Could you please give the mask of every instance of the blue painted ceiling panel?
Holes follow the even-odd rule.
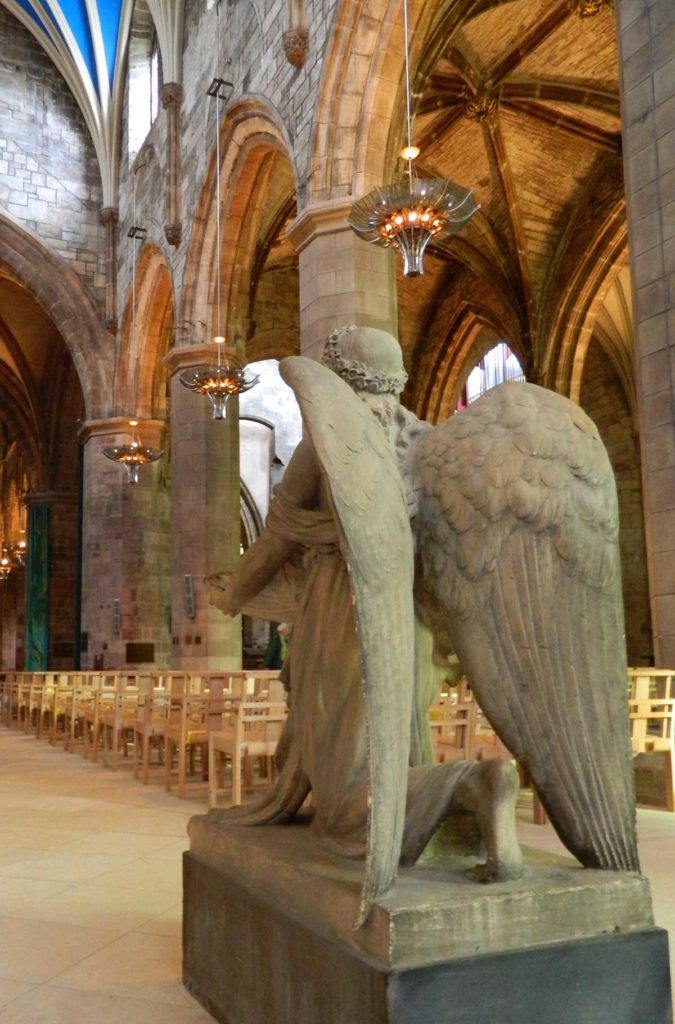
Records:
[[[109,78],[111,85],[113,80],[115,60],[118,42],[120,21],[123,0],[99,0],[98,7]]]
[[[28,13],[32,19],[39,27],[43,33],[48,36],[49,34],[43,22],[36,12],[33,6],[30,2],[30,0],[16,0],[18,6]]]
[[[60,6],[76,41],[90,75],[92,83],[96,84],[98,80],[90,26],[86,9],[85,0],[61,0]]]

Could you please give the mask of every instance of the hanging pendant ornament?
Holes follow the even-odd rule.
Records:
[[[467,190],[448,180],[428,177],[418,177],[414,169],[414,162],[421,150],[412,144],[411,121],[411,100],[409,60],[408,13],[407,0],[403,0],[406,91],[407,144],[400,152],[400,156],[407,164],[407,170],[403,178],[389,185],[377,187],[352,206],[348,222],[357,235],[366,241],[386,247],[395,247],[402,253],[404,265],[403,277],[415,277],[424,274],[423,256],[430,240],[451,237],[479,210],[471,189]]]
[[[136,418],[128,420],[132,433],[132,441],[128,444],[107,447],[102,450],[102,454],[109,459],[125,467],[129,484],[138,484],[140,467],[156,461],[164,454],[163,450],[157,450],[141,444],[137,430],[139,422]],[[147,235],[147,230],[136,223],[136,175],[141,168],[137,167],[134,174],[132,225],[127,234],[132,243],[132,313],[131,336],[131,356],[130,363],[134,369],[134,408],[137,403],[137,380],[139,371],[137,345],[136,304],[136,271],[137,255],[136,246],[137,240],[143,242]]]
[[[129,424],[132,429],[132,440],[130,444],[108,447],[103,449],[102,454],[111,460],[124,466],[127,472],[127,479],[130,484],[137,484],[139,480],[139,471],[140,467],[156,461],[164,454],[163,450],[156,450],[151,447],[141,445],[137,432],[138,420],[130,420]]]
[[[227,417],[227,402],[231,396],[250,390],[258,382],[259,377],[250,373],[246,367],[240,368],[221,356],[225,343],[225,338],[221,330],[221,228],[220,217],[221,199],[220,176],[220,142],[221,102],[230,99],[234,85],[220,77],[214,77],[207,91],[207,96],[216,101],[215,131],[216,165],[216,331],[213,341],[217,353],[215,362],[196,366],[179,374],[179,380],[184,387],[210,399],[213,409],[213,419],[224,421]],[[217,7],[217,57],[220,52],[220,13],[218,2]]]
[[[14,567],[20,567],[24,566],[26,562],[27,546],[27,542],[25,539],[21,539],[15,544],[11,545],[9,552],[11,562]]]
[[[222,420],[227,419],[227,402],[232,395],[242,393],[251,389],[259,381],[259,376],[250,374],[247,368],[237,368],[228,361],[221,358],[221,352],[226,340],[223,336],[217,336],[213,339],[217,350],[217,361],[213,364],[204,364],[187,370],[179,375],[180,382],[187,388],[209,398],[213,408],[213,419]]]

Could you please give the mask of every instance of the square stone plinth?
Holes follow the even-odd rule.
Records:
[[[375,907],[365,927],[355,930],[362,872],[361,863],[332,859],[315,845],[305,824],[254,828],[227,826],[203,815],[190,822],[191,851],[185,855],[184,930],[184,979],[188,988],[223,1024],[486,1024],[631,1024],[639,1019],[658,1024],[671,1022],[666,933],[654,928],[648,882],[638,875],[583,870],[570,861],[526,849],[526,874],[522,880],[479,887],[441,856],[400,872],[396,886]],[[635,1018],[636,1006],[648,1016]]]

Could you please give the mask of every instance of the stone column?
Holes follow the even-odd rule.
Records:
[[[105,239],[105,249],[106,253],[105,266],[105,310],[104,325],[110,333],[115,334],[117,330],[117,227],[119,216],[118,209],[114,207],[103,207],[100,212],[100,222],[106,228]]]
[[[173,82],[163,84],[160,90],[161,106],[167,111],[167,156],[168,178],[166,188],[166,222],[164,226],[165,236],[170,245],[176,246],[180,244],[182,233],[180,199],[181,157],[180,137],[181,133],[181,107],[183,95],[183,87],[178,83]]]
[[[618,0],[616,5],[619,31],[624,160],[631,266],[635,304],[635,355],[639,410],[652,619],[656,665],[675,667],[675,134],[675,7],[672,0]]]
[[[26,670],[55,670],[73,668],[75,654],[77,559],[77,498],[75,493],[51,491],[38,493],[33,492],[28,495],[28,551],[26,581]]]
[[[168,667],[170,653],[169,598],[169,497],[165,456],[158,462],[141,467],[139,484],[129,485],[124,468],[102,455],[103,448],[130,443],[131,435],[127,418],[85,422],[80,433],[84,447],[83,468],[82,606],[81,618],[82,644],[81,668],[132,668]],[[166,425],[163,421],[145,420],[137,427],[141,443],[160,450],[163,446]]]
[[[241,667],[241,620],[228,618],[208,604],[208,593],[202,579],[207,575],[232,569],[239,556],[241,539],[238,403],[237,397],[229,399],[227,420],[213,421],[211,404],[207,397],[191,392],[180,383],[178,374],[187,368],[214,361],[213,348],[208,346],[187,346],[171,350],[165,360],[171,374],[172,528],[172,664],[175,669],[218,669]],[[226,349],[223,356],[233,361],[235,353]]]
[[[50,603],[49,598],[50,564],[50,503],[41,499],[39,495],[31,495],[28,522],[28,554],[26,600],[26,639],[25,666],[27,671],[47,671],[50,667],[49,657],[50,649]]]
[[[0,581],[0,666],[7,670],[24,670],[25,629],[25,567],[13,570],[7,578]]]
[[[334,327],[355,323],[361,326],[372,326],[398,334],[396,308],[396,283],[394,253],[359,239],[346,222],[352,202],[341,199],[310,206],[302,212],[287,232],[299,254],[301,345],[303,354],[315,358],[320,356],[327,336]]]

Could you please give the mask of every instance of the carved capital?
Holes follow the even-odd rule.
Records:
[[[297,68],[302,66],[307,56],[309,45],[309,36],[308,29],[304,27],[298,27],[283,32],[283,47],[286,58],[290,64]]]
[[[176,108],[180,108],[183,96],[183,88],[181,84],[173,82],[162,84],[160,91],[160,100],[163,109]]]
[[[99,213],[99,220],[102,225],[106,225],[110,224],[115,225],[119,222],[119,211],[117,207],[102,207]]]
[[[480,123],[493,117],[498,108],[498,96],[495,90],[488,86],[478,93],[475,98],[466,101],[464,109],[464,116],[468,119]]]
[[[583,18],[590,18],[599,14],[605,9],[611,7],[611,0],[572,0],[571,6],[574,13]]]
[[[164,231],[167,242],[172,246],[177,246],[180,244],[182,237],[182,222],[176,222],[174,223],[166,223],[164,226]]]

